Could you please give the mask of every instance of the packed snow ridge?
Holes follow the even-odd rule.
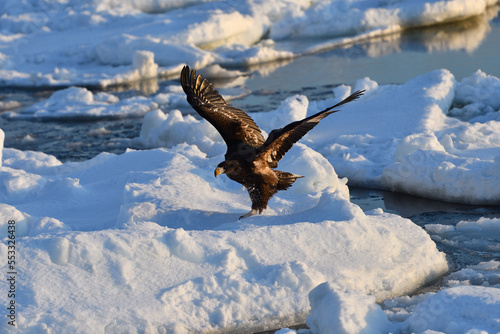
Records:
[[[216,64],[237,66],[254,64],[296,57],[325,47],[325,43],[329,48],[377,36],[395,33],[407,28],[424,26],[459,20],[483,14],[496,0],[465,1],[461,0],[440,1],[432,0],[379,1],[373,0],[362,1],[248,0],[238,2],[182,0],[172,2],[147,0],[131,1],[98,0],[90,2],[72,0],[61,2],[38,0],[27,2],[8,0],[0,3],[0,50],[0,86],[61,86],[80,85],[104,87],[159,76],[177,74],[186,62],[196,69]],[[281,42],[298,37],[318,37],[318,43],[303,50],[286,48]]]

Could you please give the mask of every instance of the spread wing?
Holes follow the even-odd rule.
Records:
[[[187,100],[192,107],[197,111],[199,115],[211,123],[221,135],[228,147],[228,153],[237,147],[241,147],[241,144],[247,144],[254,148],[258,148],[264,143],[264,139],[259,128],[253,120],[246,113],[239,109],[228,105],[218,91],[213,89],[213,85],[200,75],[196,76],[196,70],[190,70],[189,66],[184,66],[181,73],[181,84],[183,89],[187,96]]]
[[[288,150],[310,130],[316,126],[320,120],[337,111],[332,109],[352,101],[360,97],[364,93],[363,89],[352,94],[337,104],[300,121],[292,122],[283,128],[272,130],[267,139],[259,151],[259,157],[268,162],[271,168],[276,168],[280,159],[285,155]]]

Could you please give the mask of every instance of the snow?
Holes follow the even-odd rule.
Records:
[[[151,110],[158,108],[157,103],[143,97],[138,96],[120,100],[115,96],[109,93],[101,92],[95,94],[85,88],[75,87],[70,87],[55,92],[46,100],[35,104],[21,111],[7,112],[3,114],[6,118],[16,119],[67,119],[90,118],[117,117],[128,117],[141,116]]]
[[[306,145],[298,145],[283,168],[295,172],[294,166],[307,165],[300,171],[307,175],[303,183],[274,198],[264,215],[239,222],[238,218],[250,205],[247,193],[233,182],[213,177],[213,168],[222,155],[209,158],[196,145],[178,144],[174,148],[129,151],[121,155],[102,154],[88,161],[62,163],[51,156],[5,148],[0,180],[2,188],[1,229],[4,238],[8,219],[16,220],[16,238],[22,246],[18,248],[20,278],[18,282],[19,330],[47,330],[71,332],[154,330],[172,332],[219,330],[231,328],[238,330],[279,327],[281,323],[304,321],[309,308],[308,293],[323,281],[331,281],[343,288],[359,291],[379,301],[407,293],[446,272],[449,264],[426,232],[406,219],[377,210],[366,214],[350,201],[345,179],[338,179],[334,174],[324,181],[323,174],[334,170],[327,160]],[[6,256],[6,245],[2,244],[0,256]]]
[[[389,331],[389,322],[385,314],[379,305],[375,304],[375,298],[355,290],[351,290],[336,286],[330,283],[322,283],[310,292],[309,297],[311,307],[311,311],[306,320],[307,325],[313,333],[323,334],[334,333],[382,333]]]
[[[481,204],[500,204],[500,80],[479,70],[459,82],[446,68],[426,73],[400,85],[382,85],[367,77],[333,89],[332,99],[312,101],[301,95],[288,96],[277,109],[251,115],[265,133],[322,110],[361,88],[366,95],[325,119],[281,160],[280,169],[303,175],[292,188],[273,197],[263,214],[239,222],[237,217],[251,209],[247,191],[225,177],[213,178],[213,169],[223,158],[226,146],[210,123],[176,109],[188,107],[179,84],[170,85],[154,96],[124,98],[90,89],[147,80],[156,88],[156,77],[177,76],[185,63],[215,78],[239,78],[219,91],[228,99],[250,94],[239,86],[247,74],[233,68],[286,59],[416,27],[454,21],[480,14],[497,1],[432,0],[404,1],[313,1],[287,0],[226,2],[197,0],[159,1],[23,1],[8,0],[0,3],[0,85],[7,87],[59,87],[49,98],[24,109],[19,101],[1,101],[2,117],[13,119],[66,120],[143,117],[140,136],[129,141],[136,148],[119,155],[104,153],[84,162],[64,162],[44,153],[4,148],[4,132],[0,130],[0,258],[7,258],[8,220],[16,221],[16,282],[17,328],[0,321],[0,331],[73,333],[121,332],[250,332],[306,322],[310,329],[298,333],[371,333],[444,332],[500,332],[500,262],[484,261],[451,273],[445,256],[435,244],[465,248],[477,253],[500,252],[500,219],[487,217],[454,225],[427,224],[424,230],[407,219],[378,209],[365,212],[349,201],[348,184],[394,190],[446,201]],[[442,276],[442,290],[409,297],[409,293]],[[100,127],[88,132],[89,136],[101,136],[110,130]],[[8,304],[7,294],[0,295],[0,304]],[[308,43],[289,43],[299,36]],[[293,334],[294,330],[283,328],[278,333]],[[7,264],[2,260],[1,270],[7,273]],[[2,292],[10,282],[1,280]],[[25,141],[37,140],[27,134]]]
[[[497,0],[480,0],[474,1],[456,0],[444,1],[426,0],[382,1],[370,0],[362,1],[248,0],[235,2],[190,0],[168,1],[139,0],[122,2],[105,0],[86,2],[75,0],[63,1],[36,0],[27,2],[8,0],[0,3],[0,10],[3,14],[0,19],[0,86],[98,86],[103,87],[131,82],[153,77],[178,74],[185,63],[197,69],[213,65],[251,65],[283,59],[288,59],[326,48],[336,47],[374,37],[397,33],[404,29],[460,20],[486,12],[487,7],[495,4]],[[305,38],[316,37],[306,47],[292,46],[288,42],[298,37]]]

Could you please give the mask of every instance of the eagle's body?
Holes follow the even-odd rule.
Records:
[[[252,203],[252,209],[249,213],[239,218],[245,218],[256,213],[261,213],[267,206],[268,201],[277,191],[288,189],[296,179],[304,177],[290,173],[271,169],[267,163],[261,159],[256,159],[250,162],[240,159],[238,160],[226,160],[217,167],[222,169],[216,169],[216,174],[225,173],[230,179],[243,185],[247,190],[250,196]]]
[[[283,128],[273,130],[265,141],[262,135],[261,131],[252,119],[240,109],[229,106],[209,82],[200,75],[196,76],[195,70],[190,71],[189,67],[185,66],[181,73],[181,84],[187,96],[187,100],[192,107],[218,130],[228,147],[225,156],[225,160],[218,165],[215,171],[215,176],[224,173],[232,180],[241,184],[248,190],[252,203],[252,210],[240,218],[244,218],[262,212],[267,206],[268,201],[277,191],[288,189],[296,180],[302,176],[276,170],[279,161],[292,146],[319,122],[323,118],[337,111],[331,109],[356,99],[364,92],[357,91],[339,103],[316,114],[299,121],[293,122]]]

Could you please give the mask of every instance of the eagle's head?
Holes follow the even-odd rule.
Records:
[[[215,177],[216,177],[221,174],[226,173],[227,169],[226,168],[226,161],[219,163],[214,172]]]
[[[214,172],[215,177],[216,177],[221,174],[232,174],[232,175],[241,173],[241,164],[236,160],[227,160],[220,163],[219,163]]]

